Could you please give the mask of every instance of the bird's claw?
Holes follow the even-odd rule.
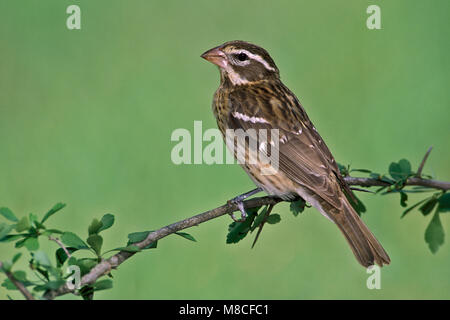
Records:
[[[239,220],[234,214],[234,212],[230,213],[230,215],[234,222],[242,222],[246,220],[247,216],[247,214],[244,207],[243,201],[241,200],[239,196],[229,201],[230,204],[234,204],[237,205],[238,208],[241,213],[241,217]]]
[[[237,205],[238,208],[241,213],[241,218],[237,219],[234,214],[235,213],[230,213],[231,218],[236,222],[242,222],[246,220],[247,216],[247,214],[244,208],[244,206],[243,201],[249,197],[263,190],[259,187],[250,191],[240,195],[228,201],[228,204],[235,205]]]

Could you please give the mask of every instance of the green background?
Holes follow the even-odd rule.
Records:
[[[42,215],[56,202],[65,202],[69,206],[49,220],[47,225],[87,236],[87,227],[93,218],[109,212],[116,215],[116,225],[104,233],[106,249],[125,245],[127,233],[154,229],[221,205],[234,196],[253,188],[251,181],[238,165],[174,165],[170,159],[172,131],[177,128],[193,129],[193,120],[202,120],[204,129],[216,127],[210,106],[219,78],[217,69],[199,57],[205,50],[229,40],[242,39],[261,45],[269,51],[280,69],[282,80],[299,98],[339,163],[386,172],[390,161],[408,158],[416,169],[429,145],[435,147],[424,171],[442,180],[450,180],[449,120],[450,116],[450,25],[448,0],[342,1],[126,1],[49,0],[41,1],[9,1],[0,3],[0,202],[20,216],[33,212]],[[392,257],[392,265],[382,269],[382,290],[367,290],[366,285],[367,273],[357,263],[339,230],[311,208],[295,219],[285,203],[274,209],[283,216],[280,224],[266,227],[256,247],[250,250],[252,236],[235,245],[224,244],[230,218],[225,216],[188,230],[199,242],[194,243],[173,235],[160,241],[157,249],[138,254],[114,272],[114,288],[95,295],[102,299],[312,299],[449,298],[450,258],[448,238],[436,255],[431,254],[424,240],[424,231],[432,215],[424,217],[417,211],[402,219],[398,196],[359,194],[369,210],[363,218]],[[66,29],[66,8],[71,4],[80,5],[82,14],[82,30]],[[366,7],[375,3],[381,6],[382,30],[368,30]],[[0,246],[0,260],[10,259],[14,252],[12,244]],[[50,253],[58,247],[42,238],[41,247]],[[22,248],[24,255],[17,267],[25,268],[29,254]],[[444,229],[450,233],[448,216],[441,214]],[[0,287],[0,299],[6,299],[6,290]]]

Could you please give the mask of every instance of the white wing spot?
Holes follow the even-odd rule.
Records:
[[[268,123],[265,119],[261,117],[257,117],[253,116],[251,117],[247,115],[237,112],[233,112],[233,114],[232,114],[235,118],[240,119],[246,122],[259,123]]]

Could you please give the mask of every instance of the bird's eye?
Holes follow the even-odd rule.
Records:
[[[242,61],[246,61],[248,58],[248,56],[244,53],[242,52],[237,55],[238,60]]]

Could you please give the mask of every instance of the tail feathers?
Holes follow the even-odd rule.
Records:
[[[366,267],[376,264],[380,266],[387,265],[390,263],[390,258],[382,246],[371,232],[360,218],[354,209],[345,198],[343,210],[337,214],[333,215],[334,221],[340,229],[346,238],[356,258],[360,264]]]

